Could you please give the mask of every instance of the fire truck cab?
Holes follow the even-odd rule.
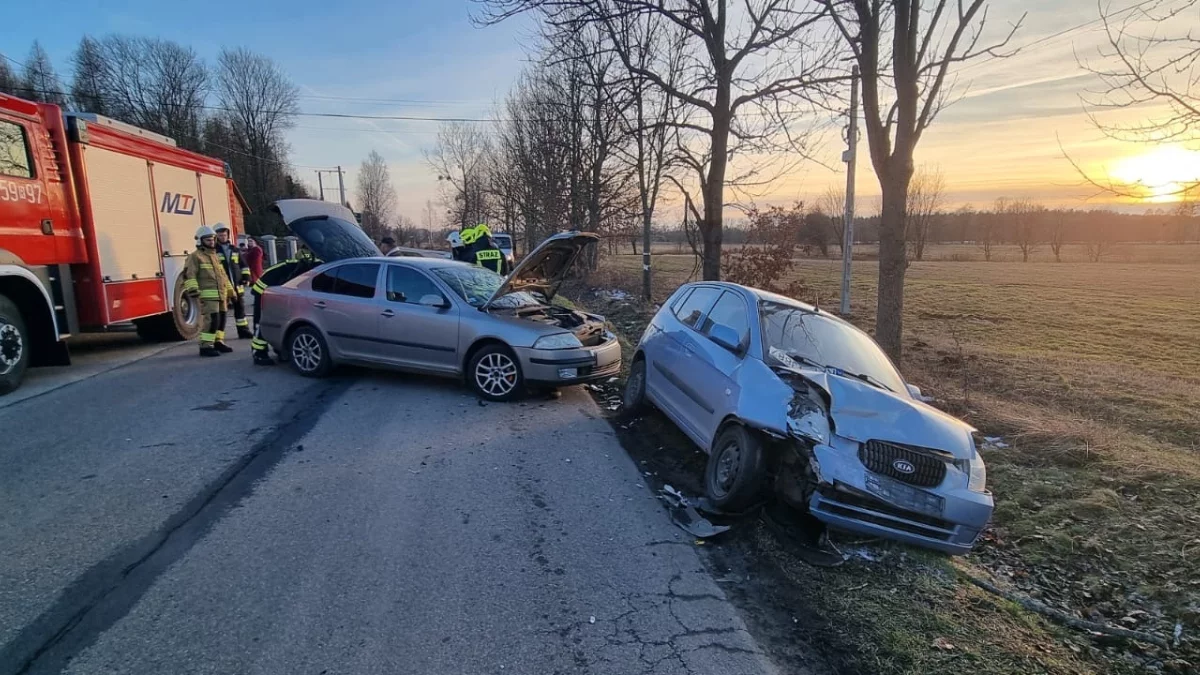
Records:
[[[69,364],[68,339],[74,334],[132,322],[146,339],[180,340],[193,338],[199,331],[199,308],[182,293],[181,273],[187,256],[195,247],[194,232],[202,225],[230,224],[235,238],[243,223],[244,204],[223,161],[178,148],[173,139],[97,115],[64,113],[56,106],[31,102],[0,94],[0,396],[18,387],[28,366]]]

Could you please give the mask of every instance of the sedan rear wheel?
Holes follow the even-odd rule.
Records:
[[[291,333],[287,341],[286,352],[293,367],[302,375],[309,377],[322,377],[328,374],[333,365],[326,342],[318,330],[310,326],[301,326]]]
[[[516,398],[523,389],[523,375],[516,357],[505,345],[488,345],[475,354],[468,367],[468,379],[471,386],[481,398],[491,401],[510,401]]]

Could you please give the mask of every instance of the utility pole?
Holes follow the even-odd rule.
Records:
[[[318,177],[319,195],[319,199],[324,201],[324,193],[322,171],[318,169],[316,172]]]
[[[859,70],[857,65],[852,68],[852,82],[847,139],[848,148],[843,152],[843,160],[847,165],[846,196],[842,253],[843,261],[840,314],[846,317],[850,312],[850,290],[854,228],[855,177],[856,165],[858,89],[859,79]]]
[[[340,195],[341,205],[346,206],[347,203],[343,178],[342,166],[337,166],[339,191]]]

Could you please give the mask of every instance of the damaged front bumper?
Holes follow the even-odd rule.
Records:
[[[618,340],[614,337],[597,346],[572,349],[549,350],[526,348],[515,348],[527,383],[560,386],[590,382],[618,375],[621,369],[621,349]]]
[[[808,501],[811,514],[831,527],[895,540],[952,554],[964,554],[970,551],[977,537],[987,524],[994,508],[991,494],[969,491],[963,479],[961,488],[948,488],[944,485],[960,482],[960,475],[948,475],[942,486],[932,489],[922,489],[870,471],[858,460],[856,442],[835,437],[832,445],[817,444],[812,447],[813,462],[819,483]]]

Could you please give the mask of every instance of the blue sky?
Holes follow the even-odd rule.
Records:
[[[275,59],[300,87],[303,111],[390,115],[488,117],[524,65],[523,43],[530,43],[531,23],[527,18],[481,29],[471,25],[471,0],[289,0],[210,0],[204,3],[95,0],[56,3],[52,19],[35,3],[7,3],[0,35],[0,52],[22,61],[36,37],[48,51],[65,80],[67,60],[82,35],[118,33],[161,37],[192,46],[208,61],[224,46],[244,46]],[[966,97],[947,110],[922,141],[916,161],[936,165],[945,173],[952,202],[984,205],[1000,195],[1024,196],[1077,206],[1095,190],[1082,187],[1058,145],[1087,166],[1104,166],[1115,158],[1143,151],[1139,148],[1117,147],[1092,128],[1083,113],[1079,94],[1097,83],[1077,66],[1075,54],[1092,55],[1104,36],[1095,25],[1055,37],[1056,33],[1097,18],[1095,0],[992,0],[988,33],[999,34],[1024,11],[1029,14],[1013,45],[1031,45],[1014,58],[971,64],[960,71],[958,91]],[[422,150],[433,145],[437,123],[300,117],[288,137],[298,176],[316,189],[314,167],[344,166],[350,191],[358,164],[374,148],[388,160],[400,200],[400,212],[420,222],[424,201],[437,198],[437,182],[423,161]],[[810,197],[843,180],[836,172],[815,164],[804,166],[756,197],[766,202]],[[859,191],[867,202],[878,190],[869,163],[863,155],[858,176]],[[822,151],[825,166],[839,167],[840,143],[827,142]],[[1114,0],[1117,9],[1136,0]]]

